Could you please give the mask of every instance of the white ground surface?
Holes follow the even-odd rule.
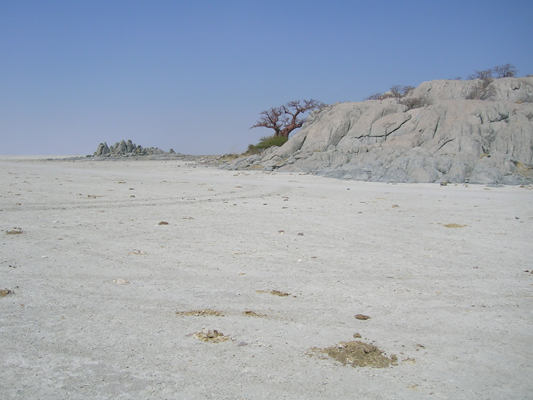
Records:
[[[533,229],[533,192],[532,188],[421,184],[385,184],[334,180],[308,175],[255,172],[230,172],[177,161],[48,161],[0,159],[0,289],[11,289],[15,293],[0,299],[0,399],[532,399],[533,387],[533,273]],[[383,369],[350,367],[308,353],[311,347],[326,347],[353,339],[354,333],[400,359],[399,365]],[[205,328],[218,330],[234,340],[223,343],[204,343],[191,335]],[[176,311],[208,309],[223,311],[224,317],[177,316]],[[270,295],[270,289],[291,293],[287,298]],[[365,322],[353,318],[360,313],[372,317]],[[23,234],[6,234],[15,227],[23,229]],[[246,316],[244,311],[253,311],[265,316]],[[447,228],[446,224],[467,225],[461,228]]]

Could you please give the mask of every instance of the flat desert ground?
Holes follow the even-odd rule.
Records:
[[[221,170],[190,161],[121,160],[111,161],[5,158],[0,159],[0,290],[0,399],[533,399],[533,187],[489,187],[481,185],[393,184],[344,181],[303,174]],[[349,357],[342,363],[319,349],[346,349],[346,341],[373,344],[390,360],[394,354],[398,362],[385,368],[354,365]],[[365,320],[354,317],[359,314],[371,317]]]

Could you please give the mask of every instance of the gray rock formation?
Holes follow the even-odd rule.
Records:
[[[362,102],[346,102],[324,107],[311,114],[302,128],[282,147],[268,149],[260,155],[237,160],[225,167],[229,169],[257,168],[262,167],[266,170],[299,171],[346,179],[393,182],[434,182],[438,181],[484,183],[522,184],[533,181],[533,78],[505,78],[488,81],[462,81],[442,80],[423,83],[402,99],[371,100]]]
[[[123,141],[118,142],[111,146],[108,146],[106,142],[99,144],[96,151],[94,152],[93,156],[98,157],[109,157],[140,156],[155,155],[176,154],[171,148],[168,153],[158,148],[152,147],[148,148],[144,148],[139,145],[135,145],[131,140]]]
[[[110,153],[110,150],[106,143],[104,142],[105,143],[100,143],[94,155],[103,156]]]

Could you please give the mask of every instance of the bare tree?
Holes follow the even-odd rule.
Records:
[[[267,110],[260,113],[261,116],[255,125],[250,128],[263,127],[274,129],[275,132],[274,137],[280,136],[288,138],[289,134],[294,130],[301,127],[306,119],[301,117],[308,111],[323,107],[325,105],[318,101],[311,99],[312,100],[292,101],[284,105]]]
[[[383,100],[389,98],[395,98],[398,100],[408,95],[411,91],[416,89],[412,86],[393,85],[388,92],[384,93],[374,93],[363,100]]]
[[[492,78],[493,69],[488,69],[487,70],[479,71],[475,71],[475,73],[474,74],[469,76],[469,80],[479,79],[482,80],[486,80]]]
[[[398,99],[402,97],[402,92],[403,90],[401,85],[393,85],[390,89],[391,94],[392,92],[392,97],[396,98]]]
[[[379,92],[371,95],[364,99],[365,100],[382,100],[384,95],[383,93]]]
[[[409,86],[410,85],[406,86],[402,86],[401,91],[401,96],[404,97],[408,95],[411,91],[415,89],[413,86]]]
[[[497,78],[514,77],[515,77],[517,72],[516,67],[515,67],[511,64],[504,64],[506,65],[497,66],[493,68],[494,72],[497,74]]]

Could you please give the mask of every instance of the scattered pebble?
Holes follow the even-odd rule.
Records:
[[[361,314],[356,314],[355,317],[356,319],[361,320],[367,320],[371,318],[371,317]]]

